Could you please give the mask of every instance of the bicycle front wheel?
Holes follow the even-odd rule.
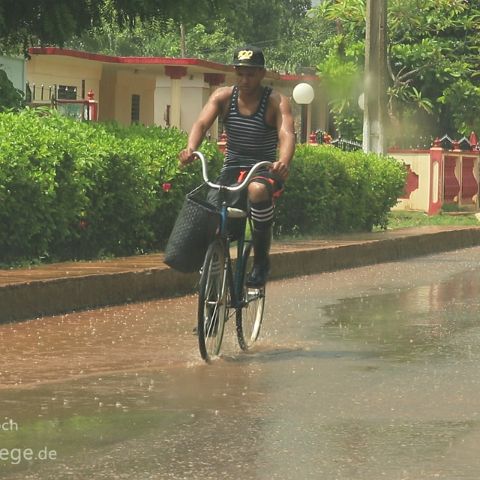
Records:
[[[247,273],[251,270],[253,262],[252,255],[252,246],[248,245],[244,252],[242,260],[242,302],[241,307],[236,310],[236,328],[238,341],[241,349],[245,351],[251,348],[259,336],[263,319],[265,300],[265,287],[257,288],[246,287]]]
[[[226,317],[228,311],[229,287],[226,273],[227,271],[225,253],[223,245],[218,239],[210,244],[206,254],[199,285],[198,312],[198,324],[197,328],[200,354],[204,360],[208,361],[213,357],[219,354],[222,342]]]

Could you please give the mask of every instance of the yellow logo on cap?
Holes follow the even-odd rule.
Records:
[[[253,51],[251,50],[240,50],[238,54],[238,60],[247,60],[251,59],[253,55]]]

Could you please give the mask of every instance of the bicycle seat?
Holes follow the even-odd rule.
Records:
[[[231,218],[244,218],[247,216],[247,212],[246,212],[243,210],[237,208],[231,207],[227,207],[228,217]]]

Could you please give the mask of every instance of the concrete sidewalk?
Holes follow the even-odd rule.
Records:
[[[63,263],[20,269],[0,270],[0,323],[68,312],[83,309],[185,294],[193,292],[198,281],[198,274],[181,274],[164,265],[162,253],[104,261]],[[325,238],[306,241],[274,242],[272,248],[272,279],[317,273],[407,258],[480,245],[480,227],[424,227],[419,228]]]

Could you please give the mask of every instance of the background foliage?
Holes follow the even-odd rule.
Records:
[[[152,19],[166,19],[170,18],[180,21],[195,19],[200,23],[216,14],[223,3],[219,0],[197,0],[193,2],[186,0],[75,0],[1,0],[0,5],[0,37],[4,48],[14,48],[18,46],[25,48],[35,43],[63,46],[73,36],[81,34],[92,27],[96,27],[106,20],[113,19],[116,24],[125,28],[134,27],[137,23]]]
[[[22,92],[15,88],[11,81],[9,79],[5,71],[0,68],[0,111],[7,109],[18,109],[24,106],[23,92]]]
[[[360,140],[362,131],[362,112],[358,105],[358,98],[363,88],[365,21],[365,0],[244,0],[162,0],[80,0],[75,2],[42,0],[3,0],[0,4],[0,52],[21,52],[31,45],[56,45],[115,55],[178,56],[195,57],[229,64],[233,47],[241,43],[252,43],[264,48],[269,68],[283,72],[315,72],[319,74],[329,95],[332,123],[329,134]],[[478,59],[480,51],[480,3],[476,0],[388,0],[388,62],[390,73],[388,93],[388,108],[391,125],[389,143],[405,147],[430,145],[432,137],[448,134],[452,137],[467,135],[473,130],[480,131],[480,76],[478,72]]]
[[[390,75],[388,110],[391,122],[390,137],[391,143],[401,146],[429,146],[432,138],[447,133],[451,136],[468,135],[473,130],[480,131],[480,79],[478,73],[478,55],[480,47],[480,5],[478,1],[451,0],[388,0],[388,63]],[[324,0],[314,12],[315,20],[321,24],[327,22],[335,32],[322,45],[325,52],[324,58],[317,57],[319,74],[327,80],[338,84],[338,73],[345,68],[350,72],[355,67],[361,79],[363,74],[365,26],[365,0]],[[347,75],[347,83],[351,84],[350,92],[332,90],[331,105],[337,128],[348,136],[360,137],[362,117],[361,112],[356,106],[361,83],[349,82]]]

